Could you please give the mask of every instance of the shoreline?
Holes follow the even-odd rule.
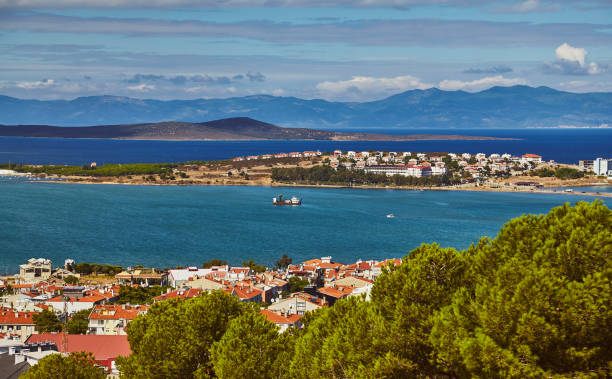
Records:
[[[243,183],[204,184],[206,183],[188,184],[183,184],[175,183],[171,184],[143,183],[131,183],[80,181],[64,180],[41,180],[30,182],[39,183],[83,184],[102,185],[146,186],[193,187],[205,187],[214,186],[221,187],[225,186],[240,187],[274,187],[301,188],[356,189],[364,189],[412,191],[453,191],[476,192],[493,192],[516,193],[542,194],[573,195],[601,197],[612,197],[612,192],[566,192],[562,190],[557,191],[552,189],[557,187],[550,187],[543,189],[529,189],[497,188],[482,186],[473,186],[457,187],[453,186],[445,187],[420,187],[398,186],[379,186],[367,185],[351,186],[336,184],[311,184],[289,183],[272,183],[268,184],[260,183],[249,184]],[[612,186],[608,183],[590,183],[579,185],[568,185],[574,187]]]

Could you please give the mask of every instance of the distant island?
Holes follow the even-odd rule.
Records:
[[[216,120],[230,116],[253,118],[284,126],[335,130],[376,128],[395,129],[433,128],[440,129],[467,128],[513,128],[570,126],[594,126],[612,123],[612,92],[576,93],[560,91],[547,87],[534,87],[519,85],[508,87],[493,87],[479,92],[447,91],[434,88],[423,90],[410,90],[379,100],[364,102],[344,102],[263,95],[215,99],[166,100],[133,98],[109,95],[81,97],[69,100],[47,100],[21,99],[0,95],[0,124],[19,125],[41,125],[82,126],[153,123],[170,120],[185,122],[196,122]]]
[[[501,138],[480,136],[426,134],[398,135],[371,133],[362,133],[340,132],[302,128],[285,128],[246,117],[237,117],[199,123],[179,122],[165,122],[142,124],[130,124],[72,127],[64,127],[44,125],[20,125],[12,126],[0,125],[0,136],[24,137],[118,139],[147,140],[323,140],[346,141],[404,141],[427,140],[501,140],[510,138]]]

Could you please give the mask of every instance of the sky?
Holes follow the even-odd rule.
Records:
[[[263,94],[335,101],[372,101],[408,90],[433,88],[474,92],[496,86],[524,85],[549,87],[570,92],[612,92],[612,0],[580,1],[513,0],[499,1],[472,0],[89,0],[0,0],[0,94],[27,99],[72,99],[83,96],[112,95],[151,99],[225,98]]]

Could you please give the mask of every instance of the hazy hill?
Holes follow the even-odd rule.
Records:
[[[407,91],[381,100],[361,103],[346,103],[262,95],[221,99],[169,100],[145,100],[112,96],[95,96],[64,100],[40,101],[0,96],[0,124],[47,124],[69,126],[150,123],[171,120],[186,122],[198,122],[233,117],[247,117],[266,120],[272,123],[288,127],[333,128],[401,127],[408,128],[457,128],[476,127],[480,128],[499,127],[518,128],[531,126],[588,125],[612,124],[612,93],[574,93],[558,91],[547,87],[514,86],[510,87],[493,87],[487,90],[475,93],[460,91],[444,91],[437,89]]]
[[[0,125],[0,136],[27,137],[84,138],[118,139],[183,140],[252,140],[263,139],[286,140],[395,140],[440,139],[494,139],[496,138],[452,135],[432,135],[428,134],[408,135],[390,135],[370,133],[345,133],[322,130],[299,128],[285,128],[245,117],[236,117],[200,123],[176,122],[163,122],[157,123],[67,127],[43,125],[18,125],[12,126]]]

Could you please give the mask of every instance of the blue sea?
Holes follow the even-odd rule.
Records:
[[[475,141],[434,141],[374,142],[361,141],[356,142],[318,141],[135,141],[79,139],[23,138],[0,137],[0,163],[37,164],[62,164],[79,165],[94,161],[99,164],[110,163],[141,163],[174,162],[197,160],[219,160],[239,156],[269,153],[311,150],[332,151],[336,149],[361,151],[370,150],[429,152],[509,153],[516,155],[527,153],[536,153],[542,155],[543,159],[575,164],[582,159],[594,159],[598,157],[612,157],[612,129],[454,129],[434,130],[428,129],[374,130],[380,133],[407,134],[455,134],[513,138],[519,140]]]
[[[422,243],[436,242],[445,247],[466,248],[483,236],[494,237],[505,222],[526,213],[540,214],[564,203],[594,199],[576,195],[390,190],[205,186],[201,187],[96,185],[29,182],[15,179],[0,181],[0,274],[13,273],[30,257],[47,257],[60,266],[67,257],[79,261],[115,264],[126,266],[138,264],[163,268],[179,265],[198,265],[213,258],[219,258],[238,265],[250,258],[269,266],[285,252],[296,261],[330,255],[338,262],[352,262],[358,259],[379,259],[403,256]],[[270,201],[280,193],[303,198],[303,205],[299,207],[274,207]],[[396,218],[387,218],[386,214],[393,214]]]
[[[358,259],[379,259],[403,256],[422,243],[437,242],[444,246],[465,248],[483,235],[494,237],[504,223],[525,213],[545,213],[562,203],[594,198],[574,195],[463,192],[249,187],[170,187],[39,183],[12,179],[0,180],[0,274],[17,272],[19,264],[32,257],[48,257],[60,266],[67,257],[79,261],[117,264],[125,266],[138,264],[163,268],[179,265],[198,265],[213,258],[224,259],[235,265],[251,258],[269,266],[285,252],[296,261],[328,255],[341,262],[352,262]],[[338,142],[330,141],[129,141],[28,138],[0,138],[0,163],[59,164],[157,162],[224,159],[243,155],[310,150],[330,151],[336,149],[440,152],[501,153],[521,154],[529,152],[540,154],[547,160],[569,163],[600,157],[612,157],[612,129],[543,129],[509,130],[427,130],[428,133],[480,135],[519,138],[509,141]],[[279,193],[304,198],[302,207],[273,207],[270,200]],[[423,130],[394,130],[396,134],[424,133]],[[386,218],[391,212],[396,218]]]

